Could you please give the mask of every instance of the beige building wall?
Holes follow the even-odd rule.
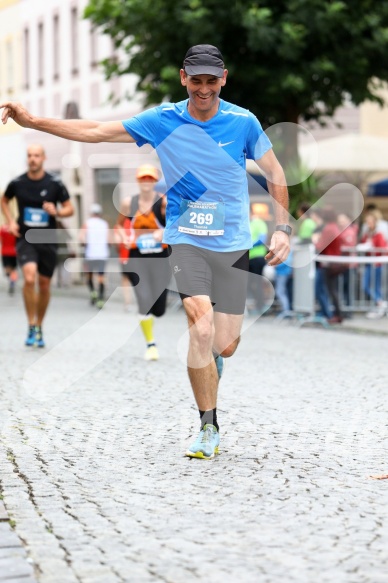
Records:
[[[21,95],[22,64],[21,53],[21,27],[20,0],[0,0],[0,102],[20,99]],[[4,125],[0,123],[0,193],[4,190],[5,186],[15,175],[19,174],[24,165],[25,151],[22,132],[19,126],[12,121]]]
[[[384,88],[379,91],[379,94],[385,102],[384,107],[372,102],[366,102],[360,106],[360,129],[361,133],[380,137],[384,138],[388,138],[388,84],[386,84]],[[367,197],[366,203],[375,203],[382,212],[385,219],[388,219],[388,196],[381,196],[377,197]],[[385,173],[376,173],[370,177],[370,182],[388,178],[388,171]],[[387,152],[387,169],[388,167],[388,150]]]
[[[366,102],[360,106],[360,127],[361,133],[387,138],[388,138],[388,85],[378,93],[384,100],[386,104],[382,107],[376,103]]]

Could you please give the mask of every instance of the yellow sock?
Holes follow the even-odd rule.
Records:
[[[154,343],[153,326],[153,317],[151,316],[147,316],[149,317],[145,317],[140,320],[140,325],[147,344],[151,344]]]

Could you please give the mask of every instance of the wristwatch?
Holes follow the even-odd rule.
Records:
[[[292,229],[290,225],[286,224],[279,224],[281,225],[276,225],[275,230],[276,231],[281,231],[285,233],[289,236],[292,234]]]

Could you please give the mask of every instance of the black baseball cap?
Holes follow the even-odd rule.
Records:
[[[191,76],[195,75],[206,74],[213,75],[217,77],[223,77],[224,71],[224,67],[223,56],[217,47],[206,44],[196,45],[188,50],[184,58],[183,67],[186,73]]]

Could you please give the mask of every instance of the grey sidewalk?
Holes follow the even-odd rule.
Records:
[[[185,319],[182,313],[170,313],[155,325],[162,359],[156,363],[143,362],[144,343],[136,326],[136,315],[124,313],[120,301],[114,301],[97,315],[83,297],[72,299],[63,294],[54,296],[44,329],[49,348],[41,351],[22,347],[26,329],[21,297],[9,298],[3,294],[0,299],[2,331],[0,338],[1,363],[2,441],[0,467],[4,503],[31,563],[39,583],[189,583],[197,581],[259,583],[385,583],[388,565],[387,548],[388,481],[373,481],[368,476],[388,471],[386,401],[388,339],[382,336],[272,325],[267,320],[251,321],[235,357],[228,362],[220,390],[221,455],[212,462],[189,459],[182,454],[198,430],[198,419],[183,363]]]

